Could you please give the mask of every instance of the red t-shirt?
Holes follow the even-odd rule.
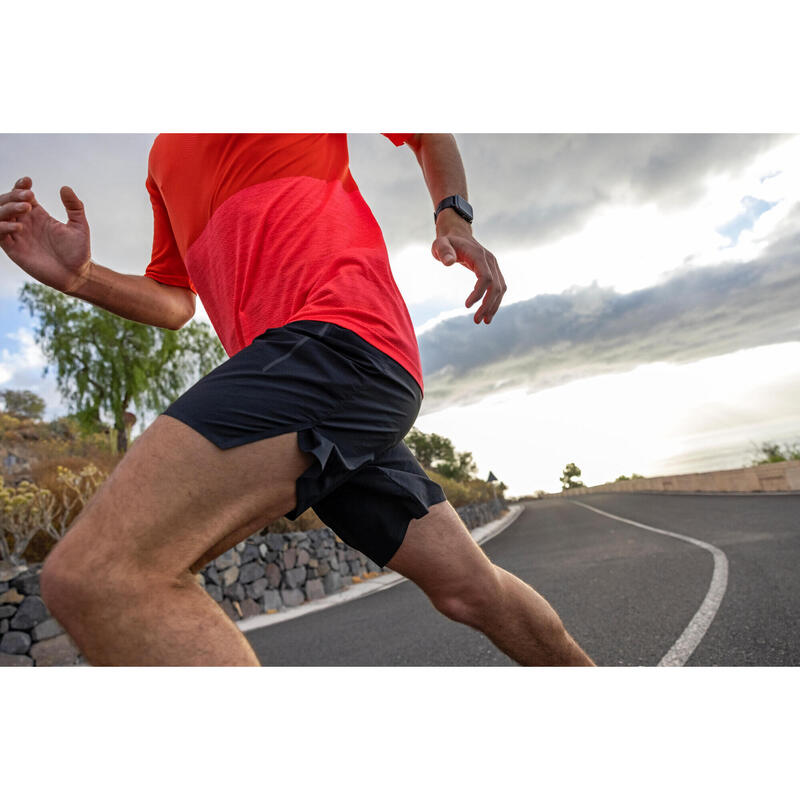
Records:
[[[350,173],[346,134],[160,134],[151,147],[147,182],[154,213],[153,255],[144,275],[162,283],[186,287],[198,294],[229,357],[243,348],[266,329],[301,320],[329,321],[350,329],[402,365],[423,386],[418,346],[408,311],[392,275],[382,233]],[[385,134],[398,147],[412,134]]]

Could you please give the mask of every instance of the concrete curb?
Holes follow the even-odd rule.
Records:
[[[369,579],[363,583],[351,585],[333,595],[304,603],[303,605],[270,614],[262,614],[241,620],[236,623],[239,629],[244,632],[284,622],[301,616],[365,597],[366,596],[390,588],[407,580],[406,578],[396,573],[389,573],[376,578]],[[472,530],[471,534],[474,540],[480,545],[492,539],[512,524],[524,510],[521,504],[509,506],[509,513],[502,517]]]

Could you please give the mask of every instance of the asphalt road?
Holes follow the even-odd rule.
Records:
[[[675,643],[705,599],[713,571],[713,556],[698,546],[605,517],[561,498],[528,502],[519,520],[483,546],[489,558],[535,587],[556,609],[570,632],[599,665],[655,665]],[[687,662],[686,666],[800,666],[800,495],[760,496],[633,494],[593,494],[575,499],[612,514],[714,544],[728,559],[728,585],[711,625]],[[417,586],[406,582],[367,597],[246,633],[264,666],[510,666],[514,663],[479,633],[440,616]]]

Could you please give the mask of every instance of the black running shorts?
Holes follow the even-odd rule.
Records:
[[[296,482],[296,507],[285,516],[293,520],[309,507],[343,540],[383,567],[401,545],[410,520],[424,516],[430,506],[445,499],[442,489],[429,479],[403,441],[420,411],[421,392],[417,383],[403,367],[356,334],[336,324],[309,320],[269,329],[192,386],[162,413],[184,422],[223,450],[287,432],[297,432],[300,450],[312,454],[315,461]]]

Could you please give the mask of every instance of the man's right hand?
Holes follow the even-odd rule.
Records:
[[[18,180],[11,192],[0,195],[0,246],[11,259],[35,279],[51,287],[66,293],[74,291],[84,283],[90,268],[90,234],[82,203],[69,186],[62,187],[60,193],[68,218],[66,225],[51,217],[37,201],[32,190],[32,180],[27,176]]]

